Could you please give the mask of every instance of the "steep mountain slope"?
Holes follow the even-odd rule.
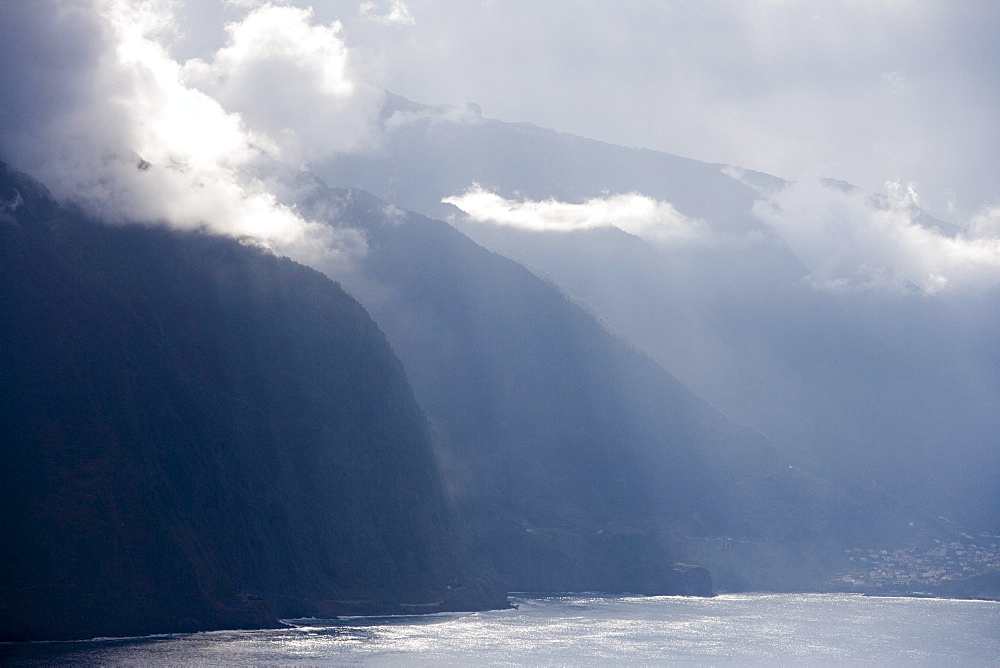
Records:
[[[801,280],[760,280],[764,272],[745,269],[723,249],[666,248],[614,229],[554,234],[472,223],[457,215],[450,220],[478,242],[518,260],[551,279],[671,370],[697,391],[740,422],[762,432],[799,463],[843,483],[873,486],[928,514],[945,515],[966,525],[965,530],[994,530],[1000,518],[1000,462],[995,435],[1000,429],[1000,379],[995,371],[998,358],[990,333],[1000,329],[994,297],[970,294],[947,300],[918,293],[891,294],[818,291]]]
[[[802,475],[761,438],[734,425],[689,392],[659,366],[610,333],[557,289],[517,264],[484,249],[447,224],[396,209],[363,192],[333,190],[313,181],[300,203],[306,210],[366,231],[370,252],[357,274],[344,280],[379,322],[406,367],[418,400],[438,430],[443,467],[475,541],[490,553],[508,588],[516,590],[589,590],[679,592],[672,562],[694,558],[708,566],[722,587],[800,588],[828,577],[842,545],[881,521],[877,504],[863,505]],[[726,539],[741,546],[739,555],[713,549]]]
[[[447,220],[480,244],[514,259],[557,284],[605,324],[644,351],[726,415],[764,435],[796,463],[835,483],[894,497],[901,505],[958,522],[953,530],[1000,530],[1000,452],[995,435],[1000,429],[1000,377],[996,372],[997,294],[959,294],[947,299],[918,292],[820,291],[808,282],[810,270],[777,233],[754,214],[754,203],[785,185],[780,179],[649,151],[612,146],[523,124],[504,123],[469,113],[456,114],[391,97],[383,114],[385,141],[365,153],[340,157],[316,168],[329,183],[358,186],[398,204]],[[567,231],[538,231],[474,222],[440,199],[463,193],[474,183],[511,200],[578,202],[633,191],[673,205],[680,214],[700,224],[698,238],[661,243],[610,228]],[[954,238],[959,231],[913,210],[913,221]],[[828,188],[851,193],[849,185],[826,182]]]
[[[52,639],[274,625],[276,616],[370,612],[406,612],[426,603],[433,610],[505,605],[503,592],[483,582],[453,546],[455,538],[422,413],[385,338],[360,305],[320,273],[227,239],[132,226],[109,227],[53,202],[40,185],[0,164],[0,432],[3,438],[0,493],[0,639]]]

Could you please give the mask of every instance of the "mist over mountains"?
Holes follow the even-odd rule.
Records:
[[[600,591],[698,595],[751,589],[826,591],[843,587],[851,556],[869,550],[919,549],[960,536],[994,541],[1000,531],[1000,209],[987,208],[957,225],[928,216],[914,187],[900,180],[878,194],[824,178],[788,180],[760,172],[610,144],[484,116],[478,105],[430,107],[378,89],[338,22],[317,23],[312,9],[258,2],[225,27],[222,47],[182,62],[169,45],[175,9],[158,1],[90,0],[0,6],[0,54],[12,93],[0,105],[0,218],[0,383],[4,461],[0,511],[0,621],[5,639],[47,639],[275,625],[279,617],[503,608],[506,591]],[[984,596],[997,563],[927,590]],[[400,2],[395,14],[369,7],[363,19],[401,27],[414,21]],[[35,59],[36,44],[58,45]]]
[[[791,588],[819,577],[800,555],[826,551],[819,571],[830,565],[832,546],[886,524],[885,499],[862,508],[856,501],[799,473],[761,437],[735,425],[691,393],[654,362],[614,335],[557,289],[515,263],[486,251],[443,222],[403,213],[362,192],[330,190],[315,184],[308,207],[336,208],[339,223],[364,226],[370,248],[358,279],[349,285],[384,328],[440,438],[441,458],[453,496],[510,590],[589,590],[662,591],[655,574],[675,560],[689,560],[695,552],[691,538],[734,538],[767,547],[720,582],[723,587],[747,586]]]
[[[867,484],[932,513],[984,530],[995,530],[1000,490],[995,435],[1000,417],[1000,385],[997,374],[997,269],[992,240],[930,218],[905,197],[877,198],[837,183],[790,184],[766,175],[635,149],[625,149],[532,127],[478,118],[471,112],[451,121],[441,111],[390,98],[385,114],[388,138],[383,149],[339,158],[316,170],[332,180],[343,180],[448,220],[476,241],[522,263],[555,283],[613,330],[649,354],[727,416],[764,434],[795,462],[844,483]],[[822,231],[812,221],[827,214]]]

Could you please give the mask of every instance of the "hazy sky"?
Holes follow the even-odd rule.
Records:
[[[802,2],[775,0],[654,1],[404,0],[274,0],[27,0],[0,3],[0,69],[6,92],[0,104],[0,148],[5,158],[64,192],[75,192],[134,216],[220,220],[245,221],[260,213],[258,226],[299,232],[302,223],[272,205],[269,191],[246,177],[247,145],[260,146],[293,166],[369,144],[382,88],[427,104],[480,103],[485,115],[507,121],[524,121],[592,138],[765,171],[790,179],[827,175],[879,192],[891,181],[898,192],[915,192],[931,213],[963,225],[1000,217],[1000,2],[914,0]],[[198,185],[204,197],[188,197],[188,212],[175,212],[181,198],[150,192],[134,173],[114,166],[133,152],[159,165],[185,165],[169,174],[176,194]],[[109,182],[128,186],[108,193]]]
[[[770,172],[788,178],[820,174],[879,191],[887,181],[913,182],[925,206],[940,216],[960,223],[984,206],[1000,202],[1000,3],[983,0],[876,0],[818,2],[718,0],[707,2],[662,0],[602,1],[485,0],[481,1],[401,0],[297,0],[291,4],[313,7],[316,23],[341,22],[344,41],[360,74],[373,83],[425,104],[478,102],[486,115],[510,121],[525,121],[588,137]],[[173,49],[177,57],[207,56],[224,42],[222,21],[239,19],[254,0],[197,2],[181,9],[182,32]]]

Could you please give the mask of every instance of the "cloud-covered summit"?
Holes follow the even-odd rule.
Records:
[[[378,110],[381,93],[353,76],[339,24],[314,25],[309,10],[265,4],[227,27],[227,43],[209,60],[176,61],[167,47],[177,30],[172,3],[159,1],[81,0],[76,2],[42,1],[30,3],[4,3],[0,8],[0,57],[11,93],[0,102],[0,151],[6,160],[46,182],[59,196],[71,199],[106,217],[166,223],[183,228],[205,227],[215,232],[245,238],[308,262],[327,261],[363,251],[363,238],[303,218],[293,207],[281,203],[259,168],[269,156],[298,164],[312,157],[350,148],[367,140],[370,114]]]
[[[919,199],[911,186],[895,186],[887,189],[901,191],[902,196],[886,198],[882,204],[858,189],[846,190],[815,179],[792,184],[753,206],[755,215],[773,228],[810,270],[809,280],[816,286],[831,289],[918,289],[931,294],[944,291],[990,289],[1000,286],[1000,238],[989,222],[996,219],[996,209],[985,210],[975,218],[975,228],[952,235],[936,228],[923,225],[917,220]]]

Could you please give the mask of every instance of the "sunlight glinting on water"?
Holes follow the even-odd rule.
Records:
[[[5,665],[143,665],[160,664],[202,666],[242,665],[602,665],[682,663],[758,665],[793,662],[899,665],[995,665],[1000,659],[1000,602],[891,598],[821,594],[737,594],[710,598],[606,596],[512,597],[519,609],[466,613],[445,613],[412,617],[379,617],[298,621],[295,628],[261,631],[232,631],[93,642],[8,645],[2,658]]]

